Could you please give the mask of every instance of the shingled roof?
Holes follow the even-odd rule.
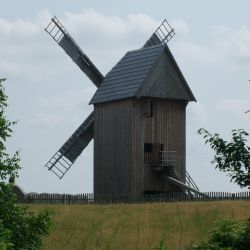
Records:
[[[189,101],[196,101],[196,100],[189,87],[170,51],[168,47],[164,44],[145,48],[133,51],[127,52],[124,56],[111,70],[105,77],[103,81],[91,100],[89,104],[95,104],[105,102],[113,101],[126,98],[146,96],[147,97],[156,97],[170,99],[177,99]]]

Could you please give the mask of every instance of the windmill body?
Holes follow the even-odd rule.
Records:
[[[160,44],[128,52],[106,76],[90,102],[94,107],[95,116],[94,127],[94,192],[98,193],[123,195],[128,194],[136,195],[144,193],[179,191],[181,187],[169,183],[162,176],[167,175],[172,175],[179,180],[184,183],[186,178],[185,153],[186,106],[189,101],[196,101],[166,44]]]
[[[104,78],[99,71],[76,43],[59,21],[54,17],[46,29],[45,29],[98,88],[90,102],[94,106],[94,110],[50,160],[45,166],[61,179],[90,141],[94,137],[94,195],[140,195],[144,193],[162,193],[172,191],[183,191],[202,195],[186,170],[186,107],[189,101],[196,101],[190,89],[166,43],[175,33],[165,19],[141,49],[128,52],[110,71]]]

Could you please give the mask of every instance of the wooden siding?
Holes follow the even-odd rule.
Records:
[[[132,100],[119,101],[95,105],[94,139],[94,194],[125,194],[130,193],[131,149],[132,136],[131,123]]]
[[[160,192],[173,191],[179,191],[179,188],[161,179],[161,173],[153,172],[150,165],[144,163],[144,143],[155,143],[164,144],[164,151],[176,151],[176,164],[175,168],[177,173],[180,177],[181,181],[185,182],[185,159],[186,145],[185,136],[186,119],[185,115],[186,103],[183,101],[179,101],[159,99],[152,99],[152,117],[145,116],[144,112],[145,98],[139,99],[129,99],[95,105],[94,139],[94,190],[95,194],[124,194],[139,195],[146,191],[156,191]]]
[[[149,164],[144,164],[144,143],[157,143],[164,144],[164,151],[176,151],[176,164],[175,168],[177,173],[180,177],[181,181],[185,182],[185,162],[186,154],[185,128],[186,119],[185,115],[186,103],[182,101],[165,100],[157,99],[152,99],[153,107],[153,116],[149,117],[143,116],[143,101],[141,100],[135,101],[133,107],[133,121],[132,128],[133,132],[132,143],[132,159],[131,190],[133,194],[139,194],[145,191],[157,191],[161,192],[170,191],[176,191],[180,189],[163,181],[161,178],[161,173],[153,172]]]

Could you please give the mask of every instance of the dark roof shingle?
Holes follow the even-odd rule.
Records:
[[[173,56],[171,52],[166,44],[159,45],[148,47],[133,51],[127,52],[124,56],[110,71],[105,77],[100,86],[94,95],[89,104],[95,104],[133,97],[149,97],[180,100],[191,101],[196,101],[196,100]]]
[[[159,45],[128,52],[127,52],[123,58],[117,63],[105,77],[103,81],[91,100],[89,104],[94,104],[104,102],[116,100],[135,96],[137,92],[153,65],[161,54],[165,47],[164,45]]]

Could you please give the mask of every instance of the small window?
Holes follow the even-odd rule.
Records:
[[[144,100],[143,107],[143,115],[147,117],[152,117],[153,115],[153,104],[152,100],[146,100],[145,102]]]
[[[150,143],[145,143],[144,146],[144,152],[152,152],[152,144]]]
[[[160,164],[160,163],[162,160],[162,151],[164,151],[164,144],[156,143],[144,143],[144,163],[149,164]]]
[[[144,163],[148,164],[151,163],[152,151],[152,143],[144,143]]]

